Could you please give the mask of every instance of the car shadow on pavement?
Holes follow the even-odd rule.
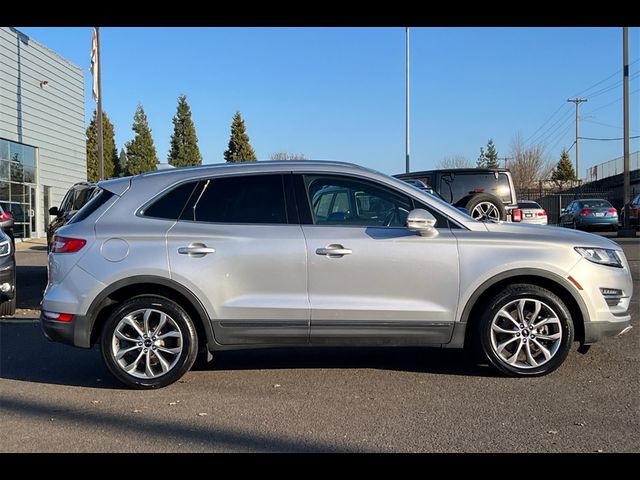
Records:
[[[373,369],[451,375],[491,377],[500,375],[486,365],[481,365],[474,361],[469,353],[458,349],[449,349],[418,347],[358,347],[304,347],[257,349],[249,349],[215,352],[213,361],[206,365],[194,368],[194,370],[229,371],[229,370],[318,368],[355,369]]]
[[[338,348],[318,347],[255,349],[216,352],[211,363],[196,369],[202,371],[216,371],[313,368],[359,368],[469,376],[497,376],[493,369],[472,362],[464,351],[457,350],[398,347],[344,347]],[[123,385],[114,379],[103,362],[97,346],[91,350],[75,348],[46,340],[37,322],[22,322],[12,323],[0,322],[0,378],[31,382],[98,388],[123,389]]]
[[[39,309],[43,294],[47,284],[47,266],[31,266],[17,265],[16,270],[16,280],[17,308],[28,309]]]

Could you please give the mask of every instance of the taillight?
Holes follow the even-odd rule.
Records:
[[[539,217],[545,217],[547,216],[547,212],[543,210],[542,212],[538,212],[537,215]]]
[[[73,317],[73,314],[44,311],[43,312],[44,316],[48,319],[58,321],[64,322],[68,322],[72,321]]]
[[[580,212],[580,216],[586,216],[592,213],[592,210],[590,209],[585,209]]]
[[[617,210],[613,209],[609,209],[608,208],[607,213],[611,214],[611,216],[617,216]]]
[[[512,211],[512,221],[515,222],[521,222],[522,220],[522,210],[520,209],[516,209]]]
[[[54,236],[52,249],[50,253],[73,253],[77,252],[83,248],[86,243],[85,239],[72,238],[68,237]]]

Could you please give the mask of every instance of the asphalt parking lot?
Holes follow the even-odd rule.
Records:
[[[472,364],[462,352],[449,350],[362,348],[275,349],[220,352],[207,368],[189,372],[180,382],[159,391],[132,391],[122,388],[103,366],[98,349],[82,350],[46,341],[36,321],[41,293],[46,283],[46,252],[37,244],[17,252],[19,300],[16,316],[0,320],[0,452],[272,452],[330,452],[638,452],[640,448],[640,314],[640,239],[615,239],[621,243],[632,268],[635,293],[632,306],[634,328],[628,335],[593,346],[586,356],[573,350],[562,368],[545,377],[529,379],[505,379],[486,367]]]

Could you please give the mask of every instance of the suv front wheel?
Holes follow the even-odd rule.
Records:
[[[517,284],[508,287],[494,297],[488,304],[488,308],[481,317],[479,336],[481,349],[492,365],[510,376],[540,376],[551,372],[560,366],[566,358],[574,338],[574,326],[567,308],[559,297],[550,291],[536,285]]]
[[[125,302],[110,315],[105,324],[101,337],[101,348],[104,361],[114,376],[129,387],[141,389],[150,389],[163,387],[176,381],[184,375],[194,363],[198,349],[196,330],[188,314],[176,303],[166,298],[158,296],[142,296],[133,298]]]

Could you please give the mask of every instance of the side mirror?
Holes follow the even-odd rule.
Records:
[[[52,206],[54,207],[49,208],[49,215],[54,215],[58,216],[61,212],[59,210],[57,206]]]
[[[438,231],[435,227],[436,223],[435,217],[427,211],[423,209],[415,209],[408,213],[407,222],[407,228],[411,231],[418,232],[421,236],[430,237],[434,237],[438,235]]]
[[[566,213],[567,209],[566,211],[566,208],[562,208],[560,211],[560,214],[562,214]]]

